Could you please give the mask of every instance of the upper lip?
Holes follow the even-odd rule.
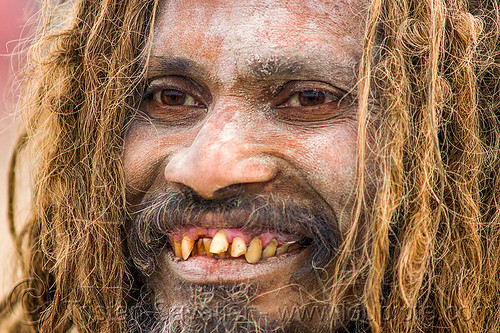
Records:
[[[220,230],[233,230],[241,234],[245,238],[252,238],[266,233],[270,233],[274,235],[274,237],[281,239],[285,241],[302,241],[306,238],[296,234],[292,234],[287,232],[279,231],[274,230],[260,227],[249,229],[238,227],[231,227],[213,226],[209,227],[205,226],[200,226],[191,225],[187,226],[183,226],[171,231],[169,234],[169,238],[174,239],[174,238],[180,241],[184,235],[188,235],[191,239],[195,240],[199,237],[208,237],[212,238],[215,233]]]
[[[281,200],[274,196],[270,198],[262,195],[237,195],[231,198],[210,200],[202,198],[188,190],[178,191],[170,189],[163,192],[154,194],[142,200],[141,208],[135,211],[134,216],[142,215],[144,211],[151,210],[157,219],[155,223],[163,224],[161,229],[170,233],[177,229],[185,227],[228,228],[238,228],[248,230],[274,230],[278,233],[297,234],[302,234],[300,227],[295,223],[287,223],[287,207],[292,206],[303,208],[311,206],[307,204],[299,204]]]
[[[155,221],[151,224],[157,233],[171,237],[176,236],[180,238],[186,230],[191,228],[219,230],[222,229],[239,229],[243,232],[255,237],[265,232],[271,232],[277,235],[282,235],[288,238],[292,237],[297,241],[303,242],[309,238],[304,234],[299,225],[295,223],[287,223],[278,216],[274,216],[268,220],[265,215],[256,217],[253,213],[243,209],[237,208],[222,212],[185,213],[173,217],[172,219],[170,214],[168,218],[160,217],[161,221]]]

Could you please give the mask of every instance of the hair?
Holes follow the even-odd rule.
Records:
[[[372,0],[368,9],[362,59],[359,67],[358,112],[358,198],[352,225],[341,247],[328,287],[334,325],[334,311],[349,286],[362,284],[362,303],[372,332],[397,332],[442,331],[471,332],[500,331],[500,225],[499,221],[500,77],[499,9],[496,0]],[[33,323],[32,330],[44,332],[66,331],[73,326],[84,332],[120,332],[126,330],[125,310],[134,280],[124,246],[125,200],[125,183],[121,158],[123,136],[129,115],[136,110],[144,69],[140,62],[147,59],[157,0],[77,0],[58,4],[46,2],[40,26],[30,51],[24,78],[21,109],[26,115],[26,132],[20,139],[11,163],[9,194],[9,216],[11,228],[29,293],[16,301],[23,302],[24,319]],[[24,224],[15,223],[16,183],[15,175],[20,152],[28,146],[35,152],[35,179],[31,215]],[[368,172],[368,158],[376,158],[376,172]],[[375,196],[367,196],[367,186],[373,183],[376,190]],[[6,317],[8,309],[4,301],[1,316]],[[360,218],[368,210],[369,218]]]

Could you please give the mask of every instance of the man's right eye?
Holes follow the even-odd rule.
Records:
[[[198,96],[198,94],[185,92],[188,91],[194,91],[185,81],[178,78],[169,78],[170,81],[177,80],[174,82],[167,82],[159,80],[151,84],[146,90],[143,96],[143,101],[140,109],[152,118],[162,122],[167,125],[178,126],[182,126],[190,124],[197,121],[206,114],[206,106]],[[182,88],[176,88],[181,84]]]
[[[163,106],[168,106],[172,107],[179,106],[186,106],[203,107],[202,103],[198,102],[195,98],[188,94],[179,90],[173,89],[164,89],[153,92],[152,99],[158,103]]]

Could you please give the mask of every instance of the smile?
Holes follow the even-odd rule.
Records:
[[[170,268],[181,277],[189,281],[200,283],[234,282],[258,278],[277,270],[282,270],[288,266],[296,267],[297,263],[306,259],[307,253],[307,242],[294,236],[275,233],[267,231],[261,233],[245,232],[238,228],[227,228],[223,229],[192,227],[177,232],[168,238],[172,249],[166,251],[166,260]]]

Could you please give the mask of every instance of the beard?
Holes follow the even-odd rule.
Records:
[[[133,215],[127,226],[127,247],[136,286],[135,300],[129,304],[127,316],[130,332],[328,332],[329,323],[327,302],[329,290],[328,283],[329,278],[328,271],[329,265],[335,260],[341,239],[335,214],[322,200],[310,200],[286,197],[280,198],[276,195],[255,195],[238,192],[211,200],[203,199],[188,188],[180,190],[171,189],[147,196]],[[221,228],[240,228],[244,230],[272,230],[277,233],[289,234],[301,239],[300,246],[309,249],[308,258],[303,266],[293,274],[290,283],[308,295],[313,295],[307,302],[308,306],[323,308],[323,318],[309,318],[315,325],[302,318],[300,314],[286,313],[275,318],[257,310],[252,304],[259,293],[259,285],[253,283],[203,284],[190,283],[172,274],[168,278],[175,280],[176,295],[182,294],[183,305],[175,305],[157,295],[151,284],[151,277],[157,270],[159,253],[172,250],[167,237],[181,228],[200,225],[196,222],[209,215],[214,223]],[[344,326],[341,331],[363,331]]]
[[[188,283],[180,280],[176,282],[184,291],[187,301],[187,305],[179,306],[164,306],[161,301],[156,299],[153,291],[143,292],[139,302],[132,306],[128,314],[128,322],[130,331],[135,333],[144,332],[166,333],[219,332],[252,332],[256,333],[299,332],[314,332],[299,322],[290,321],[285,323],[276,319],[271,319],[266,315],[261,313],[250,304],[257,293],[257,287],[253,284],[242,283],[227,285],[220,285],[212,284],[200,285]]]
[[[293,311],[288,313],[284,312],[282,318],[272,319],[251,306],[251,302],[257,295],[258,288],[253,284],[214,285],[216,284],[198,285],[178,280],[176,284],[183,289],[188,300],[188,305],[177,307],[164,306],[161,301],[156,299],[153,290],[142,290],[139,301],[129,308],[127,315],[127,321],[130,333],[226,333],[230,332],[267,333],[323,333],[332,332],[327,317],[312,325],[300,317],[293,317]],[[350,332],[355,333],[370,332],[369,323],[358,314],[356,320],[351,320],[341,327],[333,331],[339,333]],[[320,308],[323,315],[328,314],[328,308],[323,304],[314,304],[317,313]]]

